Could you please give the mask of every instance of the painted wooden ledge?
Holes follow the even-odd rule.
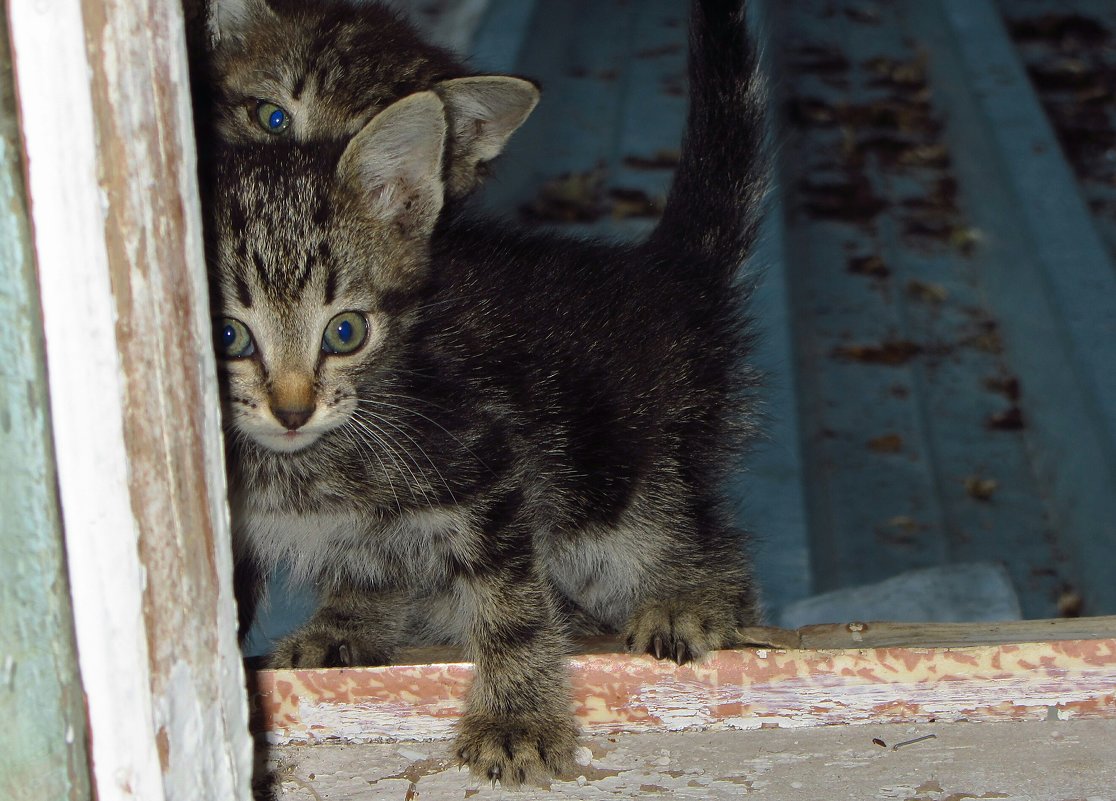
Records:
[[[812,649],[764,648],[716,652],[700,665],[679,667],[644,657],[603,651],[598,642],[570,659],[577,717],[586,733],[648,732],[808,727],[831,724],[1111,718],[1116,718],[1116,636],[1100,636],[1106,625],[1111,632],[1112,619],[1098,619],[1083,637],[1042,642],[1008,642],[956,646],[904,646]],[[425,658],[431,653],[416,651],[414,663],[375,668],[295,671],[259,671],[253,675],[253,728],[272,744],[433,740],[451,738],[473,670],[469,662]],[[861,634],[893,624],[855,624],[829,627],[828,639],[836,640],[841,632]]]

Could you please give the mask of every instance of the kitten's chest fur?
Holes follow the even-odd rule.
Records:
[[[260,562],[271,567],[283,564],[296,581],[343,582],[367,586],[389,587],[407,585],[437,586],[445,583],[455,553],[469,544],[467,516],[463,510],[452,507],[387,513],[370,513],[365,509],[346,509],[336,505],[317,511],[307,510],[297,511],[260,504],[258,495],[251,504],[240,504],[233,510],[238,544]]]

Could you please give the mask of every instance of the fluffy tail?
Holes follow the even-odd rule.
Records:
[[[768,186],[768,161],[764,151],[766,90],[757,65],[757,55],[745,26],[745,0],[691,0],[689,69],[690,103],[679,163],[661,219],[647,244],[663,253],[689,254],[720,270],[719,278],[729,281],[753,247],[759,227],[761,205]]]

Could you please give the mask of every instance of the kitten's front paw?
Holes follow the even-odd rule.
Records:
[[[727,610],[705,609],[698,604],[689,604],[679,601],[655,601],[643,605],[632,617],[626,633],[626,646],[631,653],[647,653],[658,659],[670,659],[680,665],[700,659],[710,651],[732,646],[735,638],[735,619]]]
[[[305,627],[281,639],[268,661],[268,666],[272,668],[298,668],[302,669],[370,666],[382,665],[390,663],[390,654],[377,643],[352,632],[339,631],[331,628]]]
[[[523,784],[544,785],[557,774],[572,766],[578,733],[576,725],[571,718],[526,720],[468,713],[462,719],[460,732],[456,741],[456,753],[460,762],[479,778],[500,783],[505,787],[517,787]]]

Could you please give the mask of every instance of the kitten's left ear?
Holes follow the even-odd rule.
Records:
[[[212,0],[213,12],[211,12],[216,22],[216,37],[218,41],[239,38],[250,28],[256,25],[275,21],[279,18],[266,0]]]
[[[448,188],[451,195],[458,196],[464,195],[479,183],[478,170],[482,164],[498,156],[511,136],[526,120],[539,101],[539,89],[529,81],[509,76],[476,76],[443,81],[434,87],[445,104],[452,128],[451,145],[452,161],[448,178]]]
[[[379,113],[350,141],[339,162],[338,172],[344,184],[353,189],[373,218],[396,225],[405,236],[416,238],[426,237],[431,234],[443,204],[442,162],[447,128],[443,103],[435,93],[426,91],[411,95],[394,103]]]

